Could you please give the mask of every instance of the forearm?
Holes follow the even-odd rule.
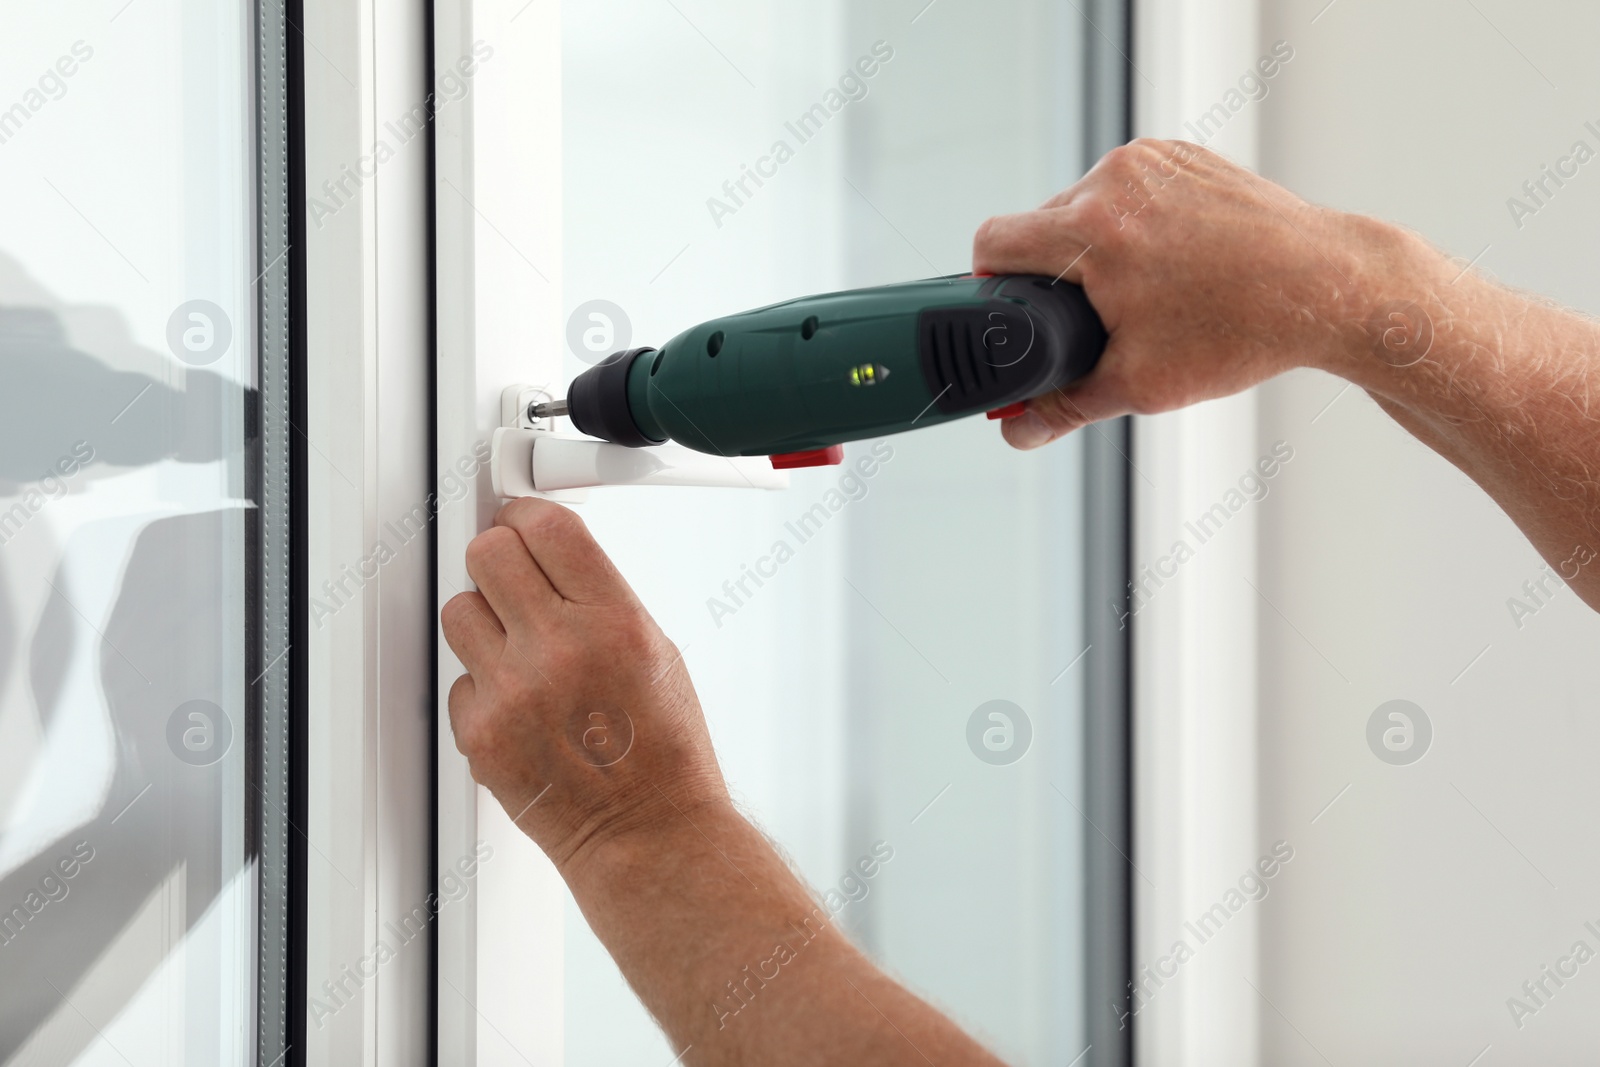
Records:
[[[547,501],[523,499],[508,504],[468,548],[467,566],[480,591],[458,594],[443,609],[444,635],[470,672],[452,683],[449,702],[452,731],[474,775],[557,865],[589,922],[686,1063],[786,1065],[821,1063],[991,1065],[997,1062],[958,1027],[886,976],[849,943],[770,844],[736,811],[728,797],[681,653],[659,630],[575,514]]]
[[[777,1066],[818,1063],[991,1064],[998,1062],[950,1021],[882,973],[846,939],[769,843],[727,803],[688,810],[658,832],[637,833],[603,843],[574,858],[562,871],[586,917],[635,990],[689,1064],[758,1063]]]
[[[1497,501],[1551,565],[1592,608],[1600,604],[1600,324],[1463,271],[1413,235],[1394,232],[1395,250],[1379,287],[1369,288],[1367,321],[1357,324],[1347,355],[1327,367],[1365,389],[1399,423],[1466,473]]]

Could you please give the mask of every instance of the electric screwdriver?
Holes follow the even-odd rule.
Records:
[[[573,379],[566,399],[531,406],[535,418],[567,414],[578,431],[616,444],[639,447],[673,441],[697,451],[726,456],[767,455],[779,469],[840,463],[845,442],[939,424],[982,411],[997,419],[1021,413],[1023,401],[1074,381],[1092,370],[1107,342],[1104,327],[1079,286],[1033,275],[984,276],[961,275],[805,297],[699,323],[656,348],[637,348],[615,353]]]

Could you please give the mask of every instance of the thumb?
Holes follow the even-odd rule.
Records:
[[[1131,409],[1117,393],[1109,378],[1098,368],[1087,377],[1026,401],[1024,415],[1002,421],[1002,434],[1007,443],[1018,450],[1029,450],[1040,447],[1086,425],[1129,413]]]

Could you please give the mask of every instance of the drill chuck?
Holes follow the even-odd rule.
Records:
[[[639,427],[630,408],[629,387],[630,374],[636,361],[658,351],[652,348],[637,348],[614,353],[573,380],[568,391],[567,412],[577,430],[585,434],[623,446],[640,447],[664,443],[667,437],[651,437]]]

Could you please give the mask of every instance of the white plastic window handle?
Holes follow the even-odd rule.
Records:
[[[636,486],[640,485],[783,489],[789,485],[788,471],[773,470],[767,457],[719,457],[672,445],[643,448],[630,448],[586,438],[508,427],[495,431],[492,442],[491,474],[496,495],[505,498],[608,486]]]

